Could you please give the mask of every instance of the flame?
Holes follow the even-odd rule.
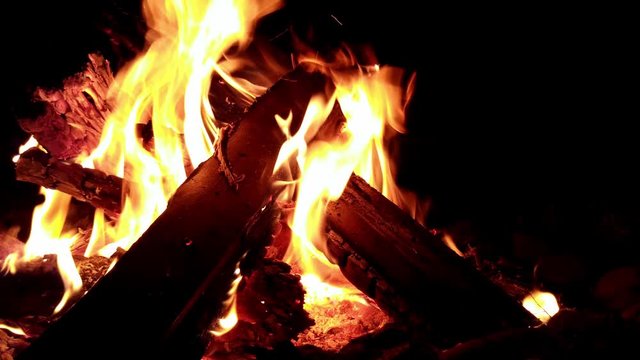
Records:
[[[101,211],[95,211],[94,228],[85,256],[97,255],[110,256],[119,247],[127,250],[164,210],[169,199],[190,171],[212,155],[219,130],[208,97],[212,75],[215,71],[247,97],[254,97],[260,91],[226,72],[234,67],[223,65],[225,54],[231,47],[242,48],[249,43],[256,20],[261,16],[276,9],[280,3],[272,0],[154,1],[143,2],[143,10],[150,30],[147,35],[149,43],[147,51],[136,59],[124,72],[120,72],[110,90],[115,106],[105,125],[99,146],[84,163],[89,166],[123,177],[126,184],[122,211],[117,221],[112,221]],[[153,130],[153,145],[143,144],[136,134],[136,127],[149,122]]]
[[[464,257],[464,255],[460,249],[459,249],[451,235],[445,233],[443,237],[443,240],[447,246],[448,247],[460,257]]]
[[[13,157],[12,160],[13,163],[17,163],[19,159],[21,154],[22,154],[27,150],[33,147],[38,147],[40,146],[38,142],[34,137],[35,136],[31,136],[25,143],[20,146],[19,145],[18,154]]]
[[[71,253],[70,248],[76,240],[76,234],[63,234],[63,228],[71,197],[66,194],[52,190],[41,188],[40,193],[46,198],[43,203],[35,207],[33,211],[31,232],[22,252],[10,254],[4,261],[3,268],[10,272],[15,274],[21,265],[29,261],[41,258],[49,254],[56,254],[57,266],[64,284],[65,291],[62,298],[54,310],[54,314],[62,310],[70,298],[71,298],[82,290],[82,282]]]
[[[162,1],[144,0],[143,11],[149,30],[147,34],[147,49],[118,74],[108,93],[113,110],[106,120],[99,144],[92,153],[79,156],[75,161],[86,167],[97,169],[124,178],[123,208],[117,219],[101,210],[95,211],[93,229],[84,256],[100,255],[109,257],[119,248],[127,250],[162,212],[166,208],[168,200],[191,171],[214,153],[214,146],[219,130],[209,100],[209,90],[214,72],[251,101],[267,88],[233,76],[232,72],[247,64],[228,58],[226,53],[244,49],[249,44],[257,20],[280,6],[279,0],[180,0]],[[46,202],[34,209],[32,232],[22,254],[10,254],[3,266],[14,273],[21,263],[49,254],[56,254],[59,269],[64,281],[65,293],[55,311],[60,311],[69,299],[83,287],[69,248],[75,239],[75,234],[61,234],[71,197],[52,190],[42,190]],[[153,143],[140,140],[136,129],[145,123],[153,129]],[[33,146],[38,146],[36,140],[32,138],[20,148],[20,153]],[[231,314],[219,323],[225,326],[234,326]],[[237,282],[233,283],[232,293],[236,292]]]
[[[532,314],[538,318],[541,322],[545,323],[559,311],[559,306],[555,297],[552,293],[539,291],[540,290],[534,290],[524,298],[522,303],[524,308],[528,310]]]
[[[224,304],[223,304],[226,309],[226,314],[217,320],[214,328],[209,332],[215,336],[221,336],[233,329],[239,320],[236,309],[237,303],[237,290],[242,278],[240,267],[240,262],[237,262],[234,274],[235,278],[232,282],[230,289],[228,293],[228,297]]]
[[[324,231],[324,214],[327,203],[338,198],[342,193],[352,173],[356,173],[401,207],[414,209],[417,202],[403,194],[395,185],[387,155],[384,149],[385,134],[404,132],[404,105],[414,83],[411,76],[407,90],[401,86],[403,74],[398,68],[373,66],[366,68],[367,72],[349,73],[328,71],[337,87],[333,96],[327,100],[317,97],[311,99],[299,130],[293,137],[288,130],[289,119],[275,118],[287,138],[280,151],[274,173],[286,167],[287,160],[294,157],[300,172],[300,177],[289,185],[296,189],[282,194],[290,195],[296,193],[296,206],[289,223],[292,230],[292,238],[284,260],[300,267],[306,292],[305,306],[321,304],[329,299],[343,298],[366,304],[361,292],[345,279],[338,267],[328,259]],[[347,121],[340,135],[330,140],[319,140],[314,137],[333,108],[337,100]]]
[[[27,335],[22,328],[21,328],[17,326],[11,326],[0,322],[0,329],[6,330],[16,335],[27,337]]]

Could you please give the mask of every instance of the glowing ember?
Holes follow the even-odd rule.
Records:
[[[555,297],[552,293],[535,290],[526,297],[525,298],[522,303],[524,307],[541,321],[545,323],[559,311],[559,306]]]
[[[114,110],[105,125],[100,145],[85,162],[107,173],[122,176],[127,184],[123,210],[116,222],[109,222],[101,211],[96,212],[92,237],[86,256],[97,253],[108,257],[119,247],[127,250],[166,207],[168,200],[190,171],[214,153],[213,143],[219,131],[211,107],[208,96],[212,75],[215,70],[248,97],[256,96],[256,87],[242,88],[242,82],[225,73],[220,63],[228,49],[233,46],[244,47],[249,42],[256,19],[278,7],[278,1],[223,0],[209,1],[174,1],[168,2],[144,1],[143,8],[150,31],[147,36],[150,42],[147,51],[136,59],[124,72],[119,73],[110,91],[114,96]],[[136,126],[150,121],[153,129],[153,149],[146,149],[137,137]]]
[[[300,173],[299,178],[289,186],[296,188],[284,195],[296,194],[296,206],[289,223],[292,233],[291,242],[284,259],[300,268],[306,292],[304,308],[319,315],[318,309],[322,307],[334,308],[339,303],[349,303],[362,309],[370,306],[364,299],[364,295],[344,278],[338,267],[326,258],[326,241],[324,237],[324,215],[327,202],[339,198],[351,175],[354,171],[392,200],[405,207],[410,206],[395,185],[383,145],[385,131],[403,131],[404,105],[407,97],[402,85],[402,72],[393,68],[380,68],[376,66],[367,73],[344,74],[328,71],[336,84],[336,91],[332,99],[315,98],[311,100],[299,131],[293,137],[288,132],[288,119],[276,118],[288,139],[282,146],[274,172],[286,166],[288,159],[295,157]],[[338,100],[347,122],[341,134],[334,139],[325,141],[312,140]],[[320,328],[333,327],[324,325]],[[317,324],[322,322],[315,318]]]
[[[15,335],[24,336],[26,337],[27,335],[20,327],[7,325],[7,324],[0,323],[0,329],[6,330],[14,334]]]

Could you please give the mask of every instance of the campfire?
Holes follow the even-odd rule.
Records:
[[[589,352],[586,342],[604,332],[620,334],[621,341],[637,333],[638,297],[633,297],[638,267],[626,267],[598,282],[597,296],[616,311],[570,309],[540,282],[520,276],[532,272],[483,257],[466,235],[464,225],[434,227],[427,221],[430,198],[401,186],[396,181],[400,162],[391,149],[408,134],[407,115],[419,78],[416,71],[378,61],[374,45],[343,42],[334,47],[319,49],[291,27],[273,37],[262,36],[260,26],[283,12],[287,5],[275,0],[144,1],[142,6],[145,46],[131,50],[136,55],[114,69],[111,58],[99,53],[88,53],[86,65],[56,87],[40,86],[32,93],[38,115],[19,118],[19,126],[30,136],[13,157],[16,179],[38,185],[43,202],[34,208],[28,237],[20,239],[18,227],[2,230],[1,243],[0,355],[2,359],[91,358],[243,359],[248,358],[547,358],[570,357]],[[534,269],[540,277],[554,269],[553,257]],[[329,21],[344,27],[342,19],[330,13]],[[624,347],[606,337],[607,349]],[[629,281],[619,286],[616,274]],[[108,32],[114,41],[122,35]]]

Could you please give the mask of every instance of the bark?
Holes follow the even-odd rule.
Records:
[[[37,148],[31,148],[23,153],[19,158],[16,164],[16,176],[17,180],[30,182],[51,189],[55,189],[71,195],[79,200],[88,202],[94,206],[103,209],[112,214],[119,213],[121,209],[121,202],[123,183],[122,179],[97,170],[85,168],[78,164],[62,160],[58,160],[47,153]]]
[[[328,226],[331,230],[328,237],[330,253],[348,279],[361,290],[373,298],[384,308],[401,319],[420,327],[430,328],[443,343],[451,343],[491,333],[505,327],[525,327],[538,322],[517,301],[511,298],[448,248],[436,233],[427,231],[391,202],[357,176],[353,175],[341,197],[328,205],[326,213]]]
[[[273,189],[272,170],[285,137],[274,119],[275,114],[285,117],[292,110],[294,132],[298,128],[312,94],[322,92],[330,85],[324,76],[299,69],[277,83],[250,108],[226,142],[224,163],[214,156],[199,166],[175,193],[166,210],[151,226],[108,274],[64,316],[50,328],[22,355],[21,359],[62,358],[81,358],[90,353],[100,358],[120,358],[124,354],[129,358],[200,358],[210,335],[207,331],[212,320],[222,315],[227,294],[239,261],[253,245],[243,235],[246,225],[268,202]],[[243,180],[232,184],[223,172],[223,167]]]
[[[36,89],[35,100],[44,105],[44,112],[39,116],[33,119],[22,119],[18,122],[24,130],[34,136],[39,143],[54,157],[60,159],[72,159],[84,152],[88,154],[98,145],[104,123],[111,110],[111,106],[107,99],[107,92],[110,85],[113,81],[113,76],[108,61],[98,54],[90,54],[88,65],[84,71],[64,80],[62,89]]]

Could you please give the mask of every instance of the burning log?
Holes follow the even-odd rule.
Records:
[[[100,358],[115,358],[127,353],[126,358],[199,358],[203,353],[210,323],[224,312],[223,301],[227,299],[230,285],[237,275],[238,262],[253,245],[243,237],[246,223],[268,203],[272,188],[272,170],[285,137],[274,118],[276,114],[285,117],[291,111],[293,116],[292,131],[297,130],[311,95],[324,91],[328,83],[324,76],[298,69],[277,83],[251,107],[216,155],[200,165],[177,190],[165,211],[101,281],[22,355],[22,359],[36,359],[54,357],[85,357],[100,348]]]
[[[23,153],[19,158],[16,164],[16,178],[21,181],[27,181],[51,189],[56,189],[71,195],[79,200],[88,202],[98,208],[104,209],[111,213],[119,213],[121,209],[121,201],[123,182],[121,178],[106,174],[98,170],[84,168],[78,164],[57,159],[37,148],[31,148]]]
[[[20,264],[17,268],[16,273],[0,272],[0,290],[4,294],[11,294],[11,296],[0,296],[0,318],[15,319],[24,316],[32,316],[37,315],[50,316],[64,292],[64,286],[58,270],[57,259],[55,255],[45,255],[44,257],[31,260]],[[80,256],[73,256],[80,275],[84,291],[89,290],[97,280],[106,273],[111,260],[100,256],[95,256],[88,258]],[[0,265],[5,259],[10,253],[20,253],[25,244],[9,235],[0,234]]]
[[[535,319],[521,306],[451,251],[435,233],[427,231],[362,179],[353,175],[341,197],[327,206],[327,223],[331,230],[328,237],[329,250],[347,278],[361,290],[377,301],[379,305],[402,318],[420,326],[428,325],[445,342],[456,341],[489,334],[506,326],[523,327],[536,323]]]
[[[72,159],[84,152],[88,154],[98,145],[105,120],[112,108],[107,100],[107,93],[109,86],[113,81],[113,75],[108,62],[102,56],[95,54],[89,54],[89,63],[84,71],[66,79],[61,90],[53,90],[37,89],[34,99],[44,104],[46,112],[34,119],[23,119],[19,122],[21,127],[27,132],[33,135],[39,143],[54,157],[60,159]]]
[[[16,273],[0,273],[0,293],[12,295],[0,297],[0,318],[15,318],[38,315],[48,316],[52,314],[54,309],[64,293],[64,286],[57,265],[57,259],[55,255],[46,255],[46,256],[23,263],[18,266]],[[110,263],[110,259],[99,256],[87,258],[79,256],[74,256],[74,260],[79,271],[85,291],[89,290],[97,280],[105,274]],[[10,235],[0,234],[0,265],[5,259],[10,253],[21,253],[24,244]]]

